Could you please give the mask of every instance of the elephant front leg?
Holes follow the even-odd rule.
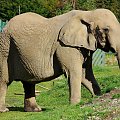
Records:
[[[78,68],[77,70],[78,66],[76,66],[76,69],[71,71],[70,70],[70,75],[68,76],[70,76],[68,80],[69,82],[69,87],[70,91],[69,89],[70,93],[70,103],[72,104],[76,104],[80,102],[81,98],[81,87],[82,73],[82,68],[79,63],[79,70]]]
[[[7,58],[3,58],[3,60],[1,56],[0,61],[0,112],[6,112],[10,110],[7,108],[6,109],[5,100],[7,88],[8,78],[8,71],[7,62]]]
[[[27,82],[22,82],[23,84],[25,94],[24,103],[24,111],[29,112],[39,112],[43,110],[37,105],[35,97],[35,84],[34,84]]]
[[[68,99],[70,99],[70,103],[72,104],[76,104],[80,102],[81,96],[81,89],[82,73],[82,66],[83,62],[82,57],[80,53],[77,49],[68,47],[66,47],[62,46],[58,48],[56,53],[57,53],[58,60],[59,60],[61,65],[63,69],[66,73],[68,78],[70,98]]]

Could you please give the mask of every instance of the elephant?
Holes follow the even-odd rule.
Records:
[[[94,95],[100,95],[101,91],[99,86],[94,76],[92,68],[92,56],[94,52],[98,47],[106,52],[111,51],[117,54],[118,62],[120,64],[120,45],[119,41],[120,37],[120,26],[118,21],[114,14],[110,10],[106,9],[97,9],[89,11],[76,10],[72,10],[64,14],[60,15],[50,18],[46,18],[42,16],[35,13],[29,12],[18,15],[12,18],[7,24],[4,28],[2,33],[0,33],[0,96],[0,112],[4,112],[9,111],[5,104],[5,98],[7,90],[7,87],[11,84],[13,80],[22,82],[25,94],[24,101],[24,111],[31,112],[29,111],[38,112],[43,111],[37,103],[35,97],[35,85],[40,82],[49,81],[63,74],[68,79],[69,91],[69,100],[71,104],[76,104],[80,102],[81,98],[81,83]]]

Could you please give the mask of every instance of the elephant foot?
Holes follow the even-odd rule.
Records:
[[[24,110],[26,112],[41,112],[43,110],[38,106],[33,106],[31,107],[30,105],[29,107],[25,107]]]
[[[70,103],[73,105],[78,105],[76,104],[80,103],[80,99],[78,98],[76,99],[74,98],[70,100]]]
[[[10,111],[9,110],[9,109],[5,107],[1,107],[0,110],[1,113],[6,112]]]
[[[101,94],[101,90],[99,86],[98,85],[94,85],[92,86],[93,88],[94,94],[98,96],[102,95]]]
[[[35,97],[31,97],[33,98],[25,99],[24,106],[24,111],[29,112],[41,112],[42,110],[37,104],[35,100]]]

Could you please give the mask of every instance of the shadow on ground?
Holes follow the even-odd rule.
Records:
[[[23,107],[8,107],[9,111],[14,111],[25,112]],[[45,108],[42,108],[42,111],[50,111],[49,107],[48,109],[46,108]]]
[[[8,107],[9,111],[15,111],[24,112],[24,108],[22,107]]]

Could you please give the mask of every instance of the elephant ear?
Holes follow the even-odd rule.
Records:
[[[59,41],[60,41],[65,45],[75,47],[83,47],[90,50],[95,51],[96,49],[96,40],[92,32],[93,31],[92,29],[94,28],[91,28],[95,25],[93,23],[91,24],[88,23],[83,20],[81,20],[77,18],[74,18],[72,19],[65,24],[62,28],[59,35]]]

